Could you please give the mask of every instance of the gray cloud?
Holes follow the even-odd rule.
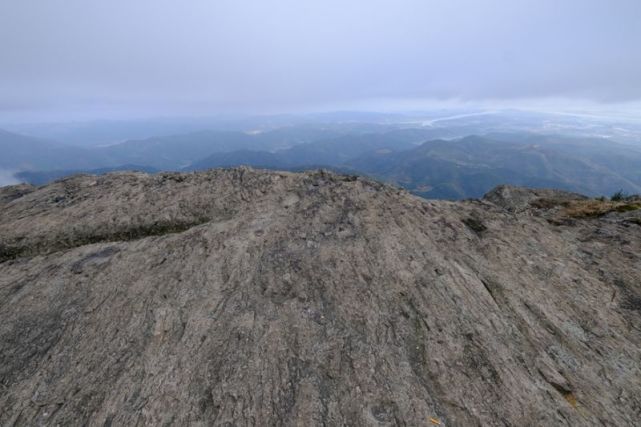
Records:
[[[270,111],[352,103],[370,99],[428,98],[432,99],[491,100],[556,97],[588,100],[605,103],[641,100],[641,58],[639,54],[641,3],[637,0],[451,0],[445,1],[409,0],[253,0],[112,0],[107,2],[80,0],[19,0],[0,4],[0,50],[3,54],[0,78],[3,112],[11,105],[42,110],[130,109],[164,109],[170,111]]]

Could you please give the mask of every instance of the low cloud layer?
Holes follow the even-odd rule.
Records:
[[[19,183],[19,181],[17,180],[12,172],[6,170],[0,169],[0,187],[11,185],[14,185]]]
[[[0,69],[0,112],[51,110],[97,111],[161,109],[178,112],[273,111],[366,103],[368,99],[425,99],[474,101],[555,98],[577,99],[606,104],[641,100],[641,58],[639,54],[641,3],[637,0],[524,0],[520,1],[500,0],[357,0],[348,2],[336,0],[190,0],[116,0],[105,2],[78,0],[20,0],[0,4],[0,49],[3,53],[3,65]]]

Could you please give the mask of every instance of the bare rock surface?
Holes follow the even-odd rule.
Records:
[[[0,190],[0,425],[213,425],[522,426],[526,425],[635,426],[641,419],[641,225],[631,211],[557,222],[558,204],[581,196],[524,189],[497,190],[484,200],[456,202],[422,200],[395,188],[364,179],[321,172],[296,174],[239,169],[190,174],[115,173],[103,176],[76,176],[40,188],[14,187]]]
[[[483,199],[502,207],[511,212],[518,212],[529,211],[534,207],[533,204],[541,200],[548,200],[558,202],[573,200],[583,200],[587,198],[582,195],[564,191],[549,189],[533,189],[508,185],[502,185],[495,188],[486,194]]]

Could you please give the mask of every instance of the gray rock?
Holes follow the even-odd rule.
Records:
[[[480,201],[453,202],[424,200],[384,184],[322,172],[297,174],[259,171],[244,168],[191,174],[116,173],[103,176],[77,176],[0,200],[0,425],[463,425],[638,425],[641,416],[641,226],[617,217],[583,219],[555,226],[545,219],[545,207],[512,200],[507,191]],[[512,189],[510,193],[527,194],[529,190]]]
[[[511,212],[521,212],[530,210],[534,207],[551,207],[551,205],[573,200],[583,200],[588,197],[575,193],[551,189],[535,189],[505,185],[501,185],[488,192],[483,199],[503,208]]]

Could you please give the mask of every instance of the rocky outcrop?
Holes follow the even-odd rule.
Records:
[[[486,194],[483,199],[503,208],[511,212],[522,212],[531,211],[535,208],[540,207],[546,209],[551,207],[560,205],[566,202],[578,200],[586,200],[588,197],[575,193],[550,189],[532,189],[507,185],[502,185],[495,188]]]
[[[116,173],[103,176],[76,176],[40,188],[2,189],[0,199],[0,425],[612,425],[637,425],[641,415],[641,230],[638,211],[626,208],[560,222],[578,195],[522,189],[496,190],[484,200],[457,202],[423,200],[395,188],[364,179],[321,172],[297,174],[236,169],[190,174],[157,174]]]

